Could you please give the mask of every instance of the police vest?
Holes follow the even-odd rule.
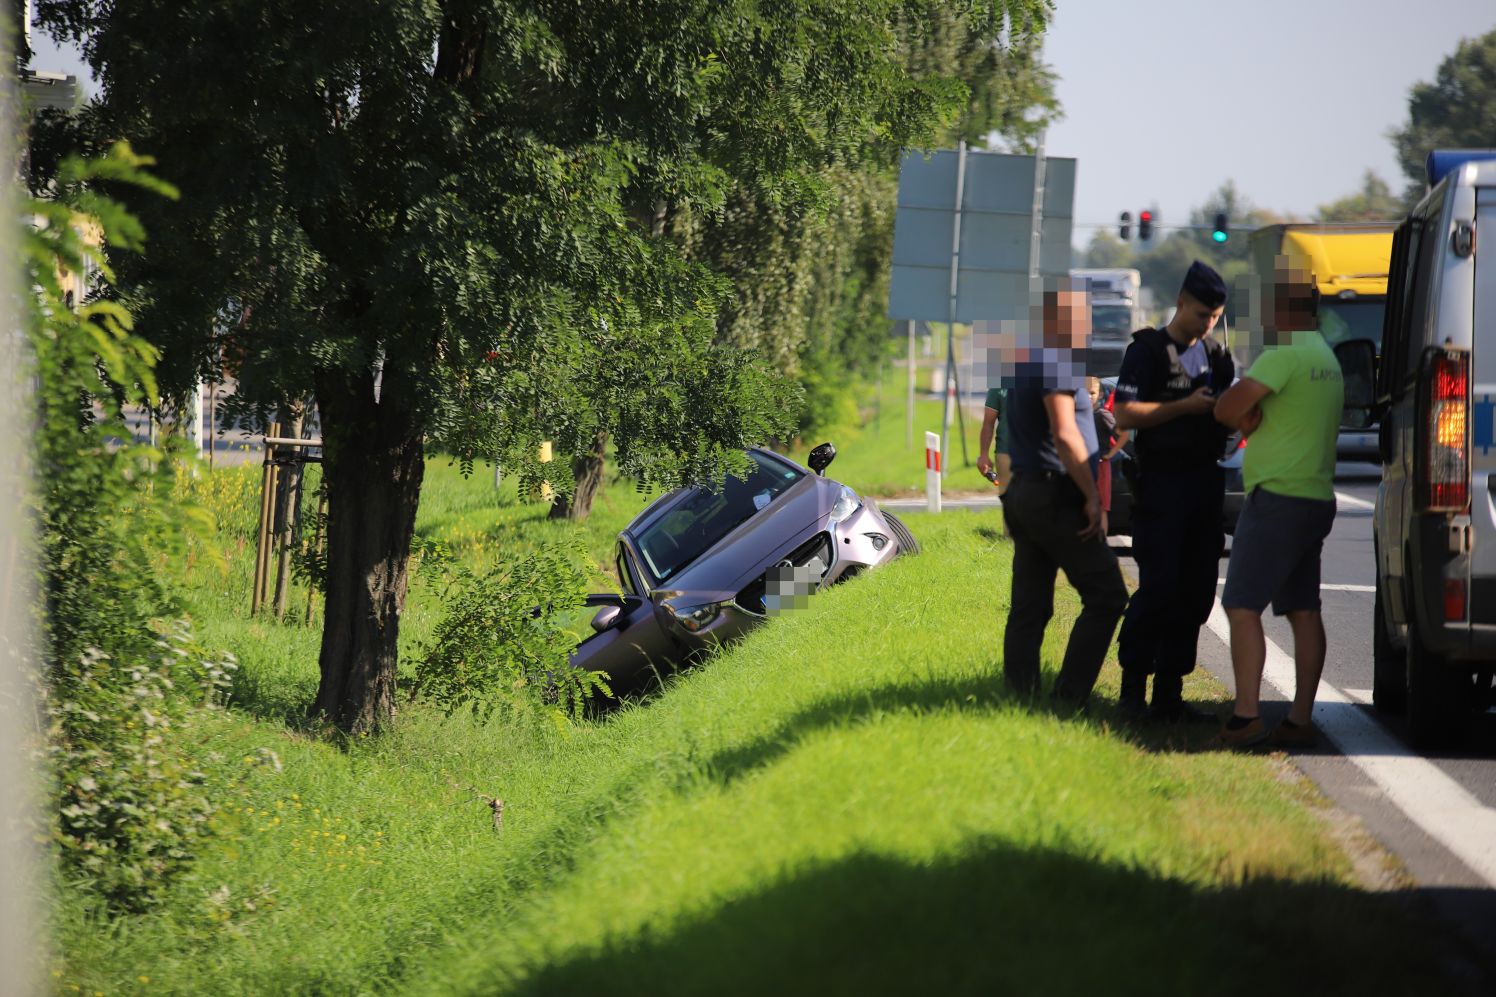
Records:
[[[1214,464],[1224,456],[1225,443],[1230,431],[1208,413],[1179,416],[1160,425],[1137,430],[1135,450],[1142,469],[1187,469]],[[1230,387],[1235,371],[1232,359],[1220,343],[1207,335],[1201,340],[1207,356],[1206,372],[1192,378],[1181,362],[1177,345],[1164,329],[1145,328],[1134,333],[1132,348],[1144,350],[1151,368],[1165,371],[1162,388],[1138,401],[1169,402],[1186,398],[1202,387],[1210,387],[1218,396]]]

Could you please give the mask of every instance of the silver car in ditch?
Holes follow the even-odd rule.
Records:
[[[570,661],[575,666],[606,673],[615,684],[689,660],[742,635],[769,617],[804,606],[813,593],[918,548],[903,522],[824,474],[836,451],[824,443],[809,454],[810,469],[766,449],[749,449],[750,469],[745,477],[729,476],[719,490],[697,487],[676,490],[651,504],[620,533],[615,549],[615,568],[623,593],[589,595],[587,605],[598,609],[591,621],[592,633],[575,648]]]

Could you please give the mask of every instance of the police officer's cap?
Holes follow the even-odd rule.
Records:
[[[1197,259],[1192,264],[1186,274],[1181,290],[1203,304],[1212,309],[1219,307],[1225,303],[1227,296],[1227,287],[1221,275],[1211,267]]]

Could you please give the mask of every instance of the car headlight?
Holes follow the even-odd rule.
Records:
[[[694,633],[699,631],[707,626],[717,618],[722,608],[720,603],[713,603],[690,606],[676,606],[666,602],[665,607],[674,619],[687,630]]]
[[[841,492],[830,511],[830,520],[832,524],[842,522],[851,516],[862,504],[860,499],[850,487],[843,485]]]

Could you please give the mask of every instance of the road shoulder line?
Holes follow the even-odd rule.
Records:
[[[1351,695],[1322,680],[1317,691],[1314,719],[1317,727],[1349,761],[1355,764],[1402,813],[1492,887],[1496,887],[1496,810],[1486,806],[1437,766],[1414,753],[1372,718]],[[1264,680],[1291,701],[1295,680],[1294,662],[1291,657],[1268,638]],[[1226,614],[1217,599],[1206,626],[1229,648],[1230,636]]]

